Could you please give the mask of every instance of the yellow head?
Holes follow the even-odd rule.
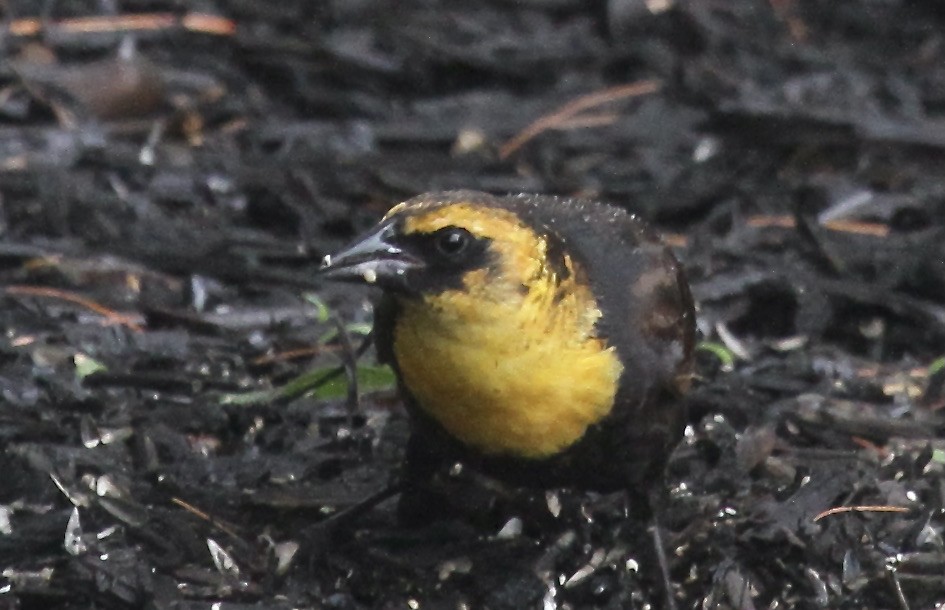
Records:
[[[478,194],[461,192],[429,199],[415,199],[393,208],[370,235],[326,263],[329,273],[378,283],[397,304],[388,347],[402,383],[418,406],[458,440],[485,453],[537,458],[554,455],[580,439],[588,427],[606,417],[613,406],[622,369],[617,353],[595,330],[602,315],[581,262],[575,259],[560,236],[547,227],[535,226],[514,210],[498,205],[496,199]]]

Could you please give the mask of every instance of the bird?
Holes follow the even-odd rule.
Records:
[[[670,453],[683,437],[687,416],[683,397],[692,382],[695,310],[684,270],[669,248],[644,222],[621,207],[597,201],[535,194],[497,195],[465,190],[423,194],[395,205],[376,225],[339,252],[324,257],[319,273],[326,279],[363,283],[380,288],[373,331],[378,360],[392,366],[411,424],[401,476],[406,485],[421,485],[443,468],[458,463],[511,485],[533,488],[567,487],[604,492],[620,490],[643,491],[662,473]]]

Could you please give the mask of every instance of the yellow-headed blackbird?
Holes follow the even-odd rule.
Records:
[[[375,337],[379,358],[393,366],[411,416],[411,439],[407,447],[406,479],[428,477],[439,465],[459,461],[506,481],[531,486],[570,486],[605,491],[639,486],[661,471],[669,452],[682,436],[686,416],[679,396],[689,385],[694,334],[693,302],[679,264],[667,248],[638,219],[621,209],[594,202],[528,195],[497,197],[478,192],[458,191],[422,195],[395,206],[368,235],[322,263],[325,276],[377,284],[384,292],[376,312]]]

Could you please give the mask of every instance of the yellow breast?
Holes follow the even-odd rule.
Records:
[[[594,326],[601,314],[589,290],[576,282],[574,272],[562,283],[547,270],[535,269],[530,282],[523,284],[519,278],[496,277],[487,270],[471,271],[464,279],[464,287],[416,300],[403,300],[394,331],[394,353],[404,383],[421,407],[458,440],[485,453],[537,458],[551,456],[579,440],[590,425],[602,420],[612,409],[622,367],[614,349],[595,336]]]

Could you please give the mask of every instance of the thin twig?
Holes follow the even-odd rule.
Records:
[[[908,513],[912,509],[905,507],[886,505],[857,505],[855,506],[844,506],[831,508],[820,513],[813,518],[813,521],[816,522],[828,516],[844,513],[855,512],[895,513]]]
[[[833,220],[823,223],[823,227],[832,231],[865,235],[883,238],[888,236],[890,229],[888,225],[881,223],[847,220]],[[754,228],[766,228],[770,227],[785,228],[796,228],[795,218],[788,215],[757,215],[747,218],[747,225]]]
[[[173,496],[170,501],[198,518],[207,522],[235,539],[242,540],[241,536],[237,533],[233,526],[225,523],[189,503],[182,499]]]
[[[886,224],[880,223],[849,220],[830,220],[823,223],[823,226],[831,231],[859,234],[883,238],[887,237],[890,231],[890,227]]]
[[[879,445],[865,438],[853,435],[855,436],[851,436],[851,441],[855,444],[867,450],[875,453],[878,457],[883,458],[887,457],[890,453],[890,449]]]
[[[644,80],[633,83],[609,88],[582,96],[566,104],[559,109],[538,119],[503,144],[499,151],[499,157],[504,160],[542,132],[553,129],[564,129],[613,123],[612,115],[599,115],[596,119],[592,117],[581,122],[577,115],[586,110],[619,100],[640,96],[658,91],[662,83],[657,80]]]
[[[93,33],[154,31],[177,28],[208,34],[228,36],[236,32],[236,24],[232,20],[215,15],[200,13],[190,13],[180,16],[170,13],[145,13],[124,15],[79,17],[50,22],[37,18],[25,18],[12,20],[6,27],[7,32],[14,36],[36,36],[45,32],[58,31],[72,34]]]
[[[66,301],[78,305],[103,316],[108,323],[122,325],[134,331],[139,332],[143,330],[141,323],[143,318],[139,315],[121,313],[80,295],[70,292],[48,287],[34,286],[20,286],[14,285],[4,288],[5,293],[13,295],[47,297]]]

